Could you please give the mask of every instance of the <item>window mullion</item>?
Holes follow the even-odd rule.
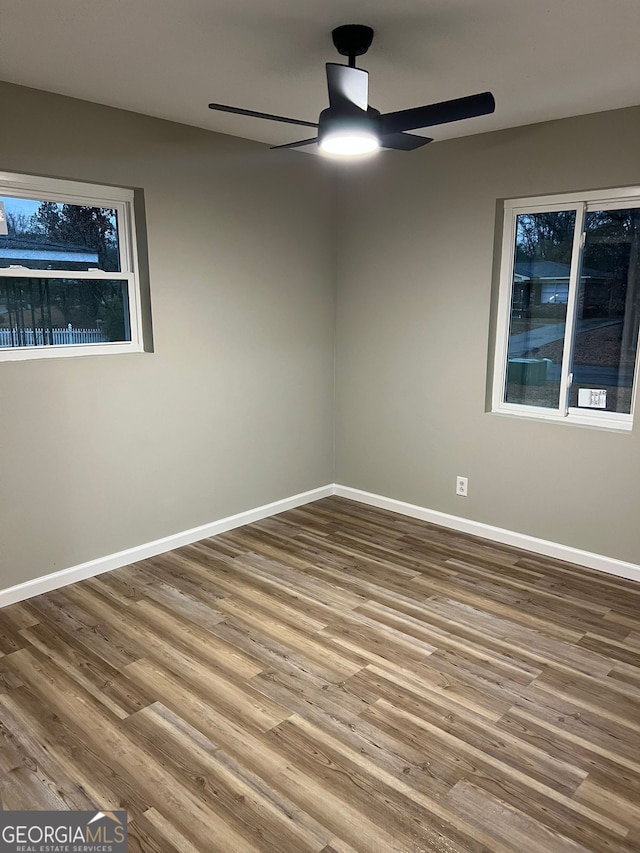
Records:
[[[571,382],[571,368],[573,356],[574,341],[577,313],[578,291],[582,259],[584,226],[586,207],[586,203],[582,203],[576,207],[576,219],[572,252],[568,299],[562,360],[562,367],[559,404],[561,415],[568,416],[568,400]]]

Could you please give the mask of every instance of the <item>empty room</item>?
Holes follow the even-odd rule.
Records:
[[[431,0],[308,2],[0,0],[0,851],[44,853],[630,853],[640,847],[640,361],[640,5],[634,0]]]

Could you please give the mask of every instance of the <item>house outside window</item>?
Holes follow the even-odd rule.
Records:
[[[631,429],[638,369],[638,333],[640,322],[640,188],[506,201],[504,207],[504,222],[492,408],[496,412],[606,428]]]
[[[0,172],[0,361],[57,356],[107,354],[142,351],[139,288],[133,208],[133,190],[4,173]]]

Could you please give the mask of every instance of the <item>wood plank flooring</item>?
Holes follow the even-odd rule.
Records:
[[[3,809],[128,809],[130,850],[152,853],[385,853],[395,851],[566,853],[640,851],[640,585],[484,541],[338,498],[331,498],[0,610],[0,784]]]

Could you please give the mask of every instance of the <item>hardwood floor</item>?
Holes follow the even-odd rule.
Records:
[[[488,851],[535,853],[640,851],[640,585],[484,541],[337,498],[328,499],[31,600],[0,611],[0,767],[4,809],[128,809],[130,850],[156,853],[243,853],[247,851],[353,853]]]

